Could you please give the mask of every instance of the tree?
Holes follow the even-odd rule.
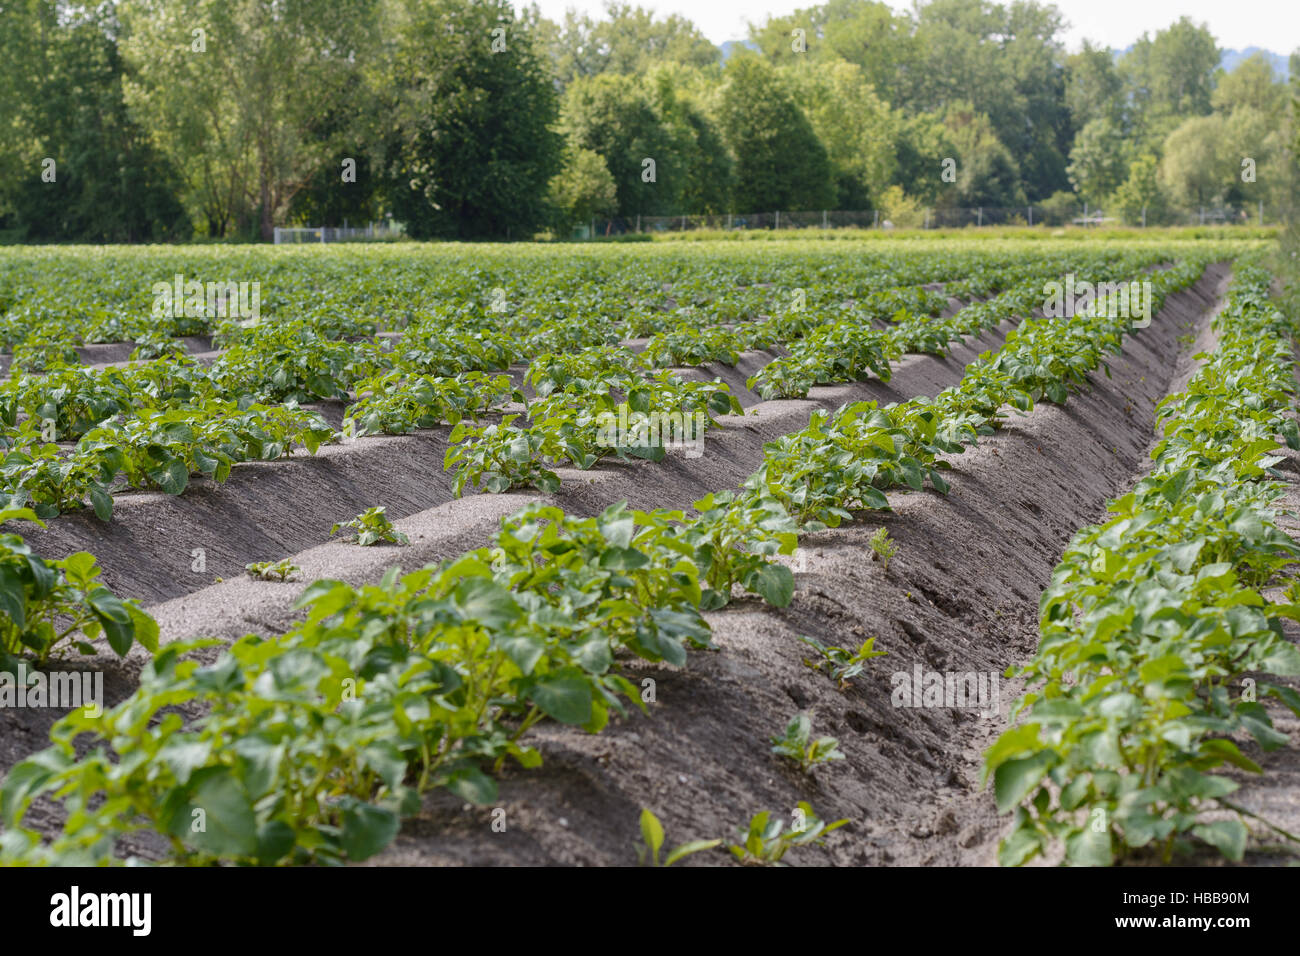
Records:
[[[0,213],[7,207],[11,224],[23,238],[113,242],[131,242],[189,238],[192,226],[176,196],[180,185],[174,169],[129,114],[122,92],[123,65],[113,38],[120,31],[111,6],[67,10],[57,3],[40,0],[1,11],[0,56],[6,64],[0,84],[0,174]],[[53,182],[42,179],[46,160],[53,160]]]
[[[1232,72],[1221,75],[1211,96],[1212,107],[1216,111],[1229,114],[1241,107],[1253,108],[1271,117],[1280,117],[1285,110],[1289,99],[1287,87],[1274,77],[1272,65],[1265,53],[1259,53],[1242,61]]]
[[[1145,33],[1120,61],[1119,70],[1125,80],[1132,106],[1139,115],[1138,125],[1146,113],[1152,117],[1202,115],[1210,112],[1214,75],[1221,54],[1208,27],[1194,25],[1188,17],[1182,17],[1178,22],[1161,31],[1152,39]]]
[[[970,104],[958,102],[950,106],[945,114],[945,128],[955,148],[957,164],[954,188],[941,196],[942,205],[962,207],[1005,207],[1025,205],[1026,200],[1018,181],[1016,165],[1010,153],[997,137],[989,117],[976,111]]]
[[[416,238],[477,239],[504,237],[526,238],[547,224],[550,213],[546,203],[546,186],[562,165],[563,139],[552,128],[557,116],[557,96],[542,60],[534,53],[531,33],[524,21],[516,20],[508,0],[406,0],[406,17],[394,40],[391,87],[397,94],[391,111],[394,121],[384,158],[393,211]]]
[[[1160,222],[1165,218],[1167,205],[1164,192],[1159,181],[1159,162],[1153,153],[1145,152],[1130,163],[1127,178],[1115,191],[1114,200],[1126,222],[1152,224]]]
[[[1093,119],[1104,118],[1117,125],[1121,122],[1123,107],[1123,80],[1116,67],[1111,51],[1085,40],[1080,52],[1069,56],[1066,61],[1065,103],[1075,129],[1080,130]]]
[[[719,60],[719,49],[689,20],[676,14],[657,21],[652,11],[613,0],[606,0],[604,19],[597,22],[572,10],[567,11],[562,24],[546,23],[543,34],[544,44],[552,59],[559,79],[565,86],[579,78],[608,72],[628,75],[643,73],[656,64],[667,63],[703,68]]]
[[[355,88],[355,75],[372,48],[378,0],[308,0],[290,5],[270,0],[123,0],[120,7],[124,33],[122,48],[130,68],[126,88],[128,101],[185,177],[197,209],[207,221],[209,234],[225,234],[236,222],[251,227],[253,217],[262,239],[271,239],[275,222],[282,221],[295,194],[341,144],[320,135],[314,126]]]
[[[943,178],[946,159],[958,160],[958,150],[950,132],[945,126],[942,115],[934,113],[921,113],[912,115],[901,115],[894,147],[897,165],[893,182],[912,195],[928,203],[935,203],[954,185]]]
[[[860,67],[845,61],[822,58],[819,62],[797,61],[785,75],[810,119],[816,136],[826,148],[835,182],[837,209],[854,210],[871,208],[873,196],[879,195],[891,182],[897,165],[894,148],[898,119],[867,82]]]
[[[1223,200],[1230,188],[1239,168],[1228,142],[1228,121],[1220,115],[1190,117],[1175,129],[1166,140],[1159,175],[1160,185],[1168,190],[1173,201],[1187,208],[1196,208]]]
[[[868,0],[830,0],[825,4],[797,10],[788,16],[769,17],[763,25],[749,24],[749,37],[761,50],[765,58],[784,65],[801,63],[843,60],[859,67],[866,82],[890,103],[897,102],[903,97],[907,83],[917,64],[917,46],[912,37],[912,23],[905,14],[896,14],[885,3]],[[804,30],[806,52],[795,52],[795,29]]]
[[[551,183],[548,198],[555,211],[557,232],[562,236],[570,232],[574,226],[588,222],[595,216],[610,216],[617,210],[617,194],[614,180],[600,155],[588,149],[575,148],[570,150],[564,167]]]
[[[1043,197],[1066,185],[1065,161],[1071,131],[1069,114],[1064,105],[1063,50],[1058,36],[1063,24],[1055,7],[1022,1],[1004,6],[980,0],[937,0],[917,6],[915,38],[919,60],[910,72],[910,93],[896,105],[915,112],[946,110],[951,103],[964,102],[989,119],[1027,196]]]
[[[688,176],[679,137],[663,122],[644,84],[636,78],[613,74],[602,74],[575,81],[565,93],[561,126],[574,147],[593,151],[602,157],[616,185],[619,213],[624,216],[672,214],[678,212],[677,205]]]
[[[1129,151],[1123,131],[1109,118],[1099,117],[1088,122],[1079,133],[1070,154],[1069,176],[1079,195],[1098,205],[1123,182],[1129,173]]]
[[[654,106],[673,143],[673,150],[683,171],[681,184],[677,192],[678,211],[693,214],[718,214],[730,208],[731,193],[734,183],[734,164],[716,124],[690,90],[691,86],[709,82],[713,77],[702,77],[700,71],[673,64],[662,64],[652,69],[647,79],[652,92]]]
[[[808,119],[771,66],[754,55],[738,55],[728,62],[721,97],[721,121],[727,142],[736,159],[736,187],[733,204],[739,212],[827,209],[834,204],[835,192],[830,162]]]

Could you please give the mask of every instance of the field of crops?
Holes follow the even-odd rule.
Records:
[[[1280,861],[1300,849],[1300,708],[1298,478],[1293,317],[1276,305],[1266,243],[1254,241],[790,241],[571,246],[67,247],[0,251],[0,862],[519,864],[975,864]],[[102,708],[66,694],[99,687]]]

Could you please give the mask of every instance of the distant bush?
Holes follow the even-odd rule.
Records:
[[[1034,205],[1035,221],[1040,221],[1040,215],[1042,224],[1056,226],[1068,224],[1080,211],[1079,203],[1076,194],[1070,191],[1058,191],[1048,199]]]

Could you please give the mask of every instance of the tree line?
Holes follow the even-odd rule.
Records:
[[[930,0],[903,14],[871,0],[835,0],[751,25],[749,43],[720,50],[688,20],[611,1],[600,19],[570,12],[558,23],[503,0],[126,0],[89,6],[54,0],[17,0],[0,10],[0,233],[15,240],[158,241],[194,238],[270,238],[275,225],[360,223],[390,215],[417,238],[527,238],[547,229],[563,235],[592,217],[879,209],[900,225],[918,224],[922,208],[1039,206],[1045,216],[1065,217],[1085,202],[1131,221],[1160,222],[1205,204],[1292,206],[1296,186],[1295,94],[1261,54],[1224,73],[1212,33],[1184,17],[1118,56],[1091,44],[1067,55],[1060,11],[1044,3]],[[1291,57],[1291,75],[1300,75],[1300,51]]]

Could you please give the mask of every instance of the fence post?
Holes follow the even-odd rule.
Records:
[[[727,220],[727,229],[730,231],[732,228],[732,213],[728,213]]]
[[[637,213],[636,222],[636,232],[639,234],[641,231],[641,215]]]
[[[274,244],[280,244],[280,227],[274,227]]]
[[[877,208],[874,212],[873,224],[873,228],[879,228],[879,211]]]
[[[827,211],[823,209],[823,215],[822,228],[825,229],[827,228]]]
[[[775,221],[774,230],[779,230],[780,227],[779,210],[775,212]]]
[[[1145,205],[1142,210],[1142,227],[1146,228],[1147,207]]]
[[[1032,209],[1032,203],[1028,208],[1028,225],[1031,226],[1033,225]]]
[[[1205,210],[1202,205],[1200,208],[1200,224],[1203,225],[1205,221]]]
[[[977,214],[977,226],[982,228],[982,207],[978,207]]]
[[[1258,222],[1261,227],[1264,223],[1263,203],[1262,199],[1259,203],[1259,215]]]
[[[320,231],[321,243],[325,245],[326,239],[326,228],[323,224]]]

